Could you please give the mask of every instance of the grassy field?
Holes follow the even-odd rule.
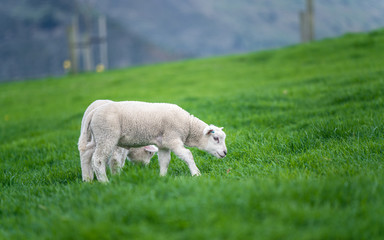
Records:
[[[384,30],[363,34],[359,34],[276,50],[244,55],[180,62],[112,71],[99,74],[85,74],[54,79],[0,84],[0,239],[273,239],[382,239],[384,235],[384,172],[383,167],[384,133]],[[228,156],[223,159],[217,159],[196,149],[191,149],[202,177],[191,177],[187,166],[173,155],[167,177],[160,177],[157,156],[148,167],[128,163],[120,176],[109,176],[110,184],[82,183],[77,143],[82,115],[87,106],[96,99],[129,100],[176,103],[205,122],[224,127],[227,134]]]

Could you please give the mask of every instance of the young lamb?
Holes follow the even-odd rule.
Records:
[[[107,162],[111,170],[112,174],[120,173],[121,168],[124,166],[126,158],[132,162],[137,163],[143,163],[148,166],[150,160],[158,150],[157,146],[151,145],[147,146],[127,149],[116,146],[110,157]],[[96,147],[96,143],[90,134],[87,139],[82,139],[81,135],[79,140],[78,147],[80,154],[81,165],[82,171],[82,177],[84,181],[92,181],[94,176],[92,168],[91,159]],[[82,120],[81,131],[82,132],[84,127],[89,127],[84,125],[85,120],[91,111],[105,104],[113,102],[109,100],[97,100],[90,105],[85,112]]]
[[[208,125],[202,121],[176,105],[164,103],[151,103],[131,101],[126,101],[122,102],[110,102],[99,107],[90,112],[83,123],[84,124],[79,141],[79,145],[92,137],[96,140],[96,148],[92,158],[92,164],[96,174],[97,179],[102,182],[107,182],[108,180],[105,167],[109,157],[113,152],[116,146],[127,148],[134,147],[138,147],[152,144],[157,145],[159,149],[158,156],[161,176],[166,174],[171,157],[170,152],[172,151],[188,165],[192,176],[200,174],[190,151],[183,146],[196,147],[209,153],[218,158],[224,158],[228,152],[225,143],[226,136],[222,129],[212,125]]]
[[[152,145],[148,145],[143,147],[126,149],[124,148],[119,147],[115,147],[115,149],[112,154],[112,155],[107,163],[109,166],[113,175],[114,174],[121,172],[119,171],[123,168],[126,159],[134,163],[141,163],[145,165],[149,164],[151,159],[158,150],[157,146]],[[89,165],[91,165],[91,158],[88,159]],[[93,173],[92,171],[92,175],[93,177]],[[94,146],[93,149],[95,149]]]

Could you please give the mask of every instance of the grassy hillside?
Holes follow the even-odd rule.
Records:
[[[162,239],[380,239],[384,236],[383,163],[384,126],[383,122],[384,68],[384,31],[378,31],[367,34],[351,35],[310,44],[246,55],[190,61],[121,70],[97,74],[91,74],[0,85],[0,239],[119,239],[123,238]],[[226,127],[228,154],[225,159],[216,159],[196,149],[191,150],[202,173],[202,177],[190,177],[188,167],[173,155],[167,177],[158,177],[159,168],[156,157],[147,168],[128,163],[120,176],[109,176],[111,182],[107,185],[82,182],[77,144],[82,114],[94,99],[133,100],[176,103],[206,122]]]

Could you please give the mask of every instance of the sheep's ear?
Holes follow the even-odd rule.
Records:
[[[152,145],[147,145],[149,146],[145,146],[144,149],[145,151],[154,153],[157,152],[158,152],[158,148],[156,146]]]
[[[203,131],[204,136],[205,135],[210,135],[208,134],[214,133],[214,131],[212,127],[210,126],[209,126],[205,127],[205,129]]]
[[[221,130],[225,127],[220,127],[220,131]]]

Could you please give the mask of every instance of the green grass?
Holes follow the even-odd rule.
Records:
[[[92,73],[53,79],[0,84],[0,239],[275,239],[382,239],[384,235],[383,169],[384,129],[383,119],[384,107],[384,30],[366,34],[351,34],[338,38],[276,50],[244,55],[180,62],[118,70],[97,74]],[[217,159],[196,149],[192,150],[197,165],[202,173],[202,177],[191,177],[187,166],[173,155],[167,177],[158,177],[159,169],[156,156],[148,167],[128,163],[120,176],[110,176],[110,184],[82,183],[77,142],[82,114],[88,105],[96,99],[129,100],[176,103],[205,122],[226,127],[228,154],[225,159]]]

